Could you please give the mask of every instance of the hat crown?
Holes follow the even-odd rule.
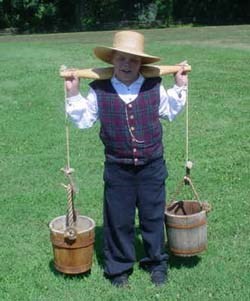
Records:
[[[144,51],[144,36],[141,34],[137,32],[129,31],[120,31],[115,34],[113,42],[113,47],[119,49],[126,51],[124,52],[128,52],[143,53]]]
[[[94,48],[94,52],[97,57],[102,60],[108,63],[113,64],[113,59],[114,51],[126,53],[137,56],[141,58],[141,64],[150,64],[159,61],[161,58],[144,53],[144,36],[138,32],[134,31],[124,30],[126,31],[120,31],[115,34],[113,40],[113,47],[101,46]]]

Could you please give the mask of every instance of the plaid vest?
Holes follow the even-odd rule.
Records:
[[[98,111],[101,125],[100,130],[100,137],[105,147],[105,156],[107,161],[112,162],[128,164],[141,165],[145,164],[155,159],[162,157],[163,153],[162,136],[162,127],[159,119],[160,87],[161,78],[145,79],[137,98],[133,102],[126,104],[120,98],[113,87],[110,80],[93,81],[90,85],[96,92],[98,104]]]

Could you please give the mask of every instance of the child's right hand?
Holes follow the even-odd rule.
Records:
[[[80,81],[78,77],[74,76],[67,78],[65,78],[65,86],[67,94],[67,97],[70,97],[75,96],[79,94],[79,83]]]
[[[187,72],[184,71],[184,69],[180,69],[175,75],[175,84],[180,87],[185,86],[189,85],[188,84],[188,77]],[[179,65],[185,67],[183,66],[187,65],[187,61],[186,60],[178,64]]]

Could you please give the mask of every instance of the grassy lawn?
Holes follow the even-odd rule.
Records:
[[[162,64],[176,64],[186,58],[191,65],[189,97],[190,135],[190,158],[194,163],[192,178],[201,199],[209,202],[214,209],[208,216],[208,250],[198,257],[186,259],[170,257],[169,283],[161,289],[152,286],[148,275],[135,264],[134,272],[130,279],[131,289],[114,289],[103,276],[102,261],[102,193],[103,147],[98,137],[99,125],[82,132],[70,125],[71,141],[71,162],[79,191],[75,205],[82,215],[86,215],[96,220],[96,240],[91,276],[64,276],[54,270],[52,248],[49,236],[48,224],[54,217],[66,214],[66,194],[60,184],[65,179],[59,169],[66,165],[64,119],[64,100],[63,81],[57,76],[61,64],[83,68],[103,65],[92,55],[92,48],[96,45],[111,45],[112,37],[111,32],[97,32],[62,34],[15,36],[0,36],[1,87],[0,102],[1,113],[0,164],[1,178],[0,217],[0,300],[13,301],[30,300],[34,301],[123,300],[250,300],[250,251],[249,218],[250,206],[249,197],[250,127],[249,82],[250,26],[230,26],[226,27],[211,27],[144,30],[147,52],[162,57]],[[184,175],[185,153],[185,112],[172,123],[163,122],[165,151],[170,176],[167,182],[168,195],[170,199]],[[141,240],[137,236],[137,253],[139,259],[142,255]],[[170,75],[163,78],[166,86],[172,85],[172,79]],[[184,199],[189,197],[190,191],[185,189],[180,197]],[[87,91],[87,80],[81,82],[83,91]]]

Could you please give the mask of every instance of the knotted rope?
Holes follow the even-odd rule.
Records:
[[[61,169],[61,171],[63,171],[69,182],[67,185],[63,184],[61,185],[66,189],[67,193],[67,208],[66,223],[65,238],[69,239],[70,240],[75,240],[76,238],[77,233],[76,228],[76,224],[77,216],[74,208],[74,204],[75,186],[73,181],[72,174],[74,171],[74,169],[70,167],[70,136],[69,125],[67,113],[65,110],[65,127],[66,149],[66,160],[67,164],[66,167]],[[65,86],[64,89],[64,93],[65,107],[66,105],[67,93],[66,88]],[[66,68],[65,66],[62,66],[60,70],[62,70]]]
[[[186,174],[177,187],[176,191],[174,194],[173,200],[175,200],[175,199],[180,192],[181,188],[182,188],[183,184],[188,185],[190,185],[195,196],[197,201],[199,201],[199,196],[196,190],[195,189],[190,177],[191,169],[193,165],[193,164],[189,159],[189,103],[188,90],[187,88],[186,101],[186,108],[185,125],[186,129],[185,130],[186,138],[185,145],[186,165],[185,164],[186,170]]]
[[[186,170],[186,174],[177,187],[171,202],[172,202],[173,206],[180,205],[177,203],[182,203],[182,201],[176,202],[175,201],[177,196],[180,192],[183,186],[184,185],[188,185],[190,186],[195,197],[200,206],[201,210],[206,210],[204,211],[208,212],[212,209],[209,203],[205,202],[201,202],[198,194],[191,179],[190,175],[193,164],[189,159],[189,102],[188,91],[187,89],[186,102],[186,118],[185,122],[186,130],[185,153],[186,157],[186,164],[185,166]]]

